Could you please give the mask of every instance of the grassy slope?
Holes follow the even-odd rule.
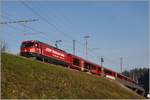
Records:
[[[133,92],[127,90],[127,89],[123,88],[115,83],[115,82],[104,78],[96,77],[92,75],[89,75],[85,73],[73,70],[70,70],[59,66],[53,65],[45,64],[41,62],[35,61],[21,57],[13,56],[15,55],[5,54],[4,53],[1,55],[2,59],[2,74],[1,72],[2,78],[2,98],[75,98],[73,99],[80,98],[131,98],[140,98],[142,97],[138,95]]]

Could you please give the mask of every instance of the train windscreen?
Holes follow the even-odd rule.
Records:
[[[24,42],[23,44],[22,42],[21,48],[27,47],[31,47],[34,46],[35,43],[33,42]]]

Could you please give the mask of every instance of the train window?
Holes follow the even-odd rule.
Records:
[[[112,72],[104,69],[104,73],[110,75],[112,75]]]
[[[91,69],[94,70],[96,70],[96,66],[92,65]]]
[[[24,47],[30,47],[34,46],[34,42],[26,42],[22,43],[21,47],[23,48]]]
[[[73,65],[79,66],[80,64],[80,60],[76,58],[73,58]]]
[[[117,74],[117,78],[122,79],[124,77],[119,74]]]

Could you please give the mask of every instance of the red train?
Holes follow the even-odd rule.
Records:
[[[136,82],[132,79],[121,74],[106,68],[102,67],[99,65],[86,60],[82,58],[71,54],[59,49],[49,45],[36,40],[33,40],[29,41],[23,41],[21,45],[21,50],[20,55],[23,56],[28,57],[32,57],[36,59],[41,60],[46,62],[51,63],[62,65],[66,67],[70,67],[70,68],[79,70],[93,74],[98,75],[99,75],[116,80],[118,80],[128,87],[129,87],[134,90],[138,90],[138,92],[143,94],[143,88],[139,87]]]

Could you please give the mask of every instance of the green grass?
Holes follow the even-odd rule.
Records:
[[[80,71],[72,70],[59,66],[47,64],[22,57],[15,56],[10,54],[2,53],[1,56],[1,63],[2,61],[1,68],[1,86],[2,90],[1,97],[4,99],[11,98],[15,99],[16,98],[22,98],[26,99],[29,98],[40,99],[40,98],[44,99],[48,98],[49,99],[59,99],[63,98],[80,99],[92,99],[92,98],[96,99],[105,98],[105,99],[110,98],[114,99],[129,98],[131,99],[136,98],[143,98],[135,93],[124,88],[119,85],[114,81],[100,77],[95,77],[94,75],[90,75]]]

